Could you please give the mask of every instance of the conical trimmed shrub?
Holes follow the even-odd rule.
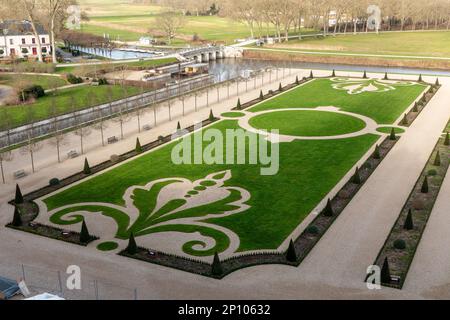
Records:
[[[83,172],[85,174],[91,174],[91,169],[89,164],[87,158],[85,158]]]
[[[381,159],[381,157],[380,148],[378,144],[377,144],[375,148],[374,152],[372,156],[375,159]]]
[[[87,226],[84,219],[83,218],[82,225],[80,234],[80,238],[79,239],[81,243],[88,243],[90,241],[91,237],[88,230]]]
[[[421,73],[419,76],[418,82],[423,82],[422,75]]]
[[[14,212],[12,224],[13,226],[18,227],[22,225],[22,220],[20,212],[18,208],[19,207],[15,207]]]
[[[436,78],[435,86],[440,86],[439,78]]]
[[[388,80],[388,74],[386,71],[384,78],[382,79],[387,80]]]
[[[179,121],[177,123],[177,131],[180,131],[181,129],[181,125]]]
[[[363,79],[367,79],[367,74],[365,70],[363,74]]]
[[[281,83],[279,83],[279,86],[278,91],[281,91],[279,92],[283,91],[283,88]]]
[[[309,78],[312,78],[310,79],[314,78],[314,75],[312,69],[310,72],[310,74]]]
[[[298,258],[297,255],[294,243],[292,239],[291,238],[289,245],[289,246],[286,253],[286,259],[290,262],[296,262]]]
[[[335,77],[336,75],[335,70],[333,69],[331,77]]]
[[[133,255],[137,253],[137,245],[135,240],[134,235],[135,234],[131,233],[129,238],[129,242],[127,248],[125,249],[128,254]]]
[[[236,107],[239,111],[241,108],[241,102],[239,97],[237,103]]]
[[[435,158],[434,163],[435,166],[439,166],[441,165],[441,161],[440,152],[438,151]]]
[[[446,135],[444,143],[445,146],[449,146],[450,144],[450,135],[448,131],[446,134]]]
[[[389,263],[387,257],[386,257],[383,264],[381,271],[381,282],[384,283],[390,283],[391,281],[391,277]]]
[[[223,270],[219,256],[217,252],[215,252],[213,262],[211,266],[211,271],[212,275],[219,276],[223,274]]]
[[[214,121],[215,119],[215,117],[214,117],[212,109],[210,109],[209,120],[210,121]]]
[[[332,207],[332,204],[330,199],[328,199],[327,203],[324,209],[323,208],[322,214],[327,217],[330,217],[334,215],[334,211]]]
[[[409,209],[407,216],[405,220],[404,227],[405,230],[413,230],[414,228],[414,226],[412,214],[412,209]]]
[[[413,107],[412,110],[414,112],[418,112],[418,104],[419,103],[415,102]]]
[[[401,125],[406,126],[408,125],[408,119],[406,114],[404,114],[404,116],[401,122]]]
[[[139,138],[136,139],[136,144],[135,149],[136,153],[140,153],[144,150],[142,150],[142,146],[141,146]]]
[[[264,95],[262,89],[260,92],[259,98],[260,100],[264,100]]]
[[[428,177],[429,176],[425,176],[425,178],[422,184],[421,191],[423,193],[427,193],[429,192]]]
[[[16,184],[15,200],[15,204],[22,204],[24,201],[24,199],[20,188],[18,184]]]
[[[298,85],[299,85],[299,80],[297,75],[296,77],[295,84]]]
[[[355,184],[361,184],[361,179],[359,171],[359,169],[357,166],[354,174],[352,177],[351,182]]]
[[[395,129],[393,128],[392,127],[391,132],[389,138],[389,139],[393,141],[397,140],[396,133],[395,134]]]

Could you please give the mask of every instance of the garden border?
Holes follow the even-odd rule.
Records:
[[[221,279],[235,271],[252,266],[270,264],[288,265],[297,267],[309,253],[353,198],[398,141],[387,137],[379,146],[380,156],[377,160],[373,155],[366,160],[358,173],[360,177],[360,183],[354,183],[352,177],[329,202],[333,211],[331,216],[324,215],[326,208],[314,218],[307,228],[292,242],[290,248],[285,252],[260,252],[241,255],[218,261],[222,271],[218,274],[213,271],[214,265],[196,259],[179,256],[141,247],[137,247],[136,253],[131,254],[124,250],[118,253],[119,255],[176,269],[217,279]],[[108,168],[138,155],[137,151],[130,151],[120,156],[120,161],[114,162],[110,160],[99,164],[91,168],[91,174],[77,173],[62,180],[59,186],[47,186],[30,193],[24,196],[25,201],[32,201]],[[270,90],[267,94],[263,95],[263,100],[259,97],[232,109],[234,111],[246,109],[264,100],[269,99],[310,81],[314,79],[315,76],[304,78],[275,91]],[[149,151],[164,144],[172,141],[171,134],[148,144],[142,146],[143,152]],[[408,115],[412,113],[417,114],[410,123],[417,117],[431,99],[432,96],[425,99],[417,111],[409,110]],[[206,126],[221,119],[215,118],[202,121],[202,125]],[[187,135],[194,130],[194,125],[185,129]],[[317,230],[316,234],[311,232],[311,226],[315,226]],[[22,231],[31,232],[25,228],[14,228]],[[347,191],[348,196],[342,197],[343,191]],[[289,256],[293,249],[295,259]],[[15,205],[14,199],[9,204]],[[333,71],[331,77],[335,76]],[[426,97],[427,92],[423,95]]]

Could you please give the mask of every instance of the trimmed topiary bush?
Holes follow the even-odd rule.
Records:
[[[401,125],[406,126],[408,125],[408,121],[407,116],[405,113],[404,116],[401,122]]]
[[[49,180],[49,185],[52,186],[56,186],[60,184],[60,180],[57,178],[53,178]]]
[[[236,107],[239,111],[241,108],[241,102],[239,97],[237,103]]]
[[[135,149],[136,153],[141,153],[143,151],[142,148],[139,138],[136,139],[136,144]]]
[[[393,245],[395,249],[400,250],[402,250],[406,249],[406,242],[402,239],[398,239],[396,240],[395,240]]]
[[[418,108],[418,104],[419,103],[415,102],[413,107],[412,110],[414,112],[418,112],[419,111]]]
[[[127,248],[125,249],[128,254],[133,255],[137,253],[137,245],[135,240],[134,235],[135,234],[131,233],[129,238],[129,242]]]
[[[14,212],[12,224],[13,226],[18,227],[22,225],[22,220],[20,212],[18,208],[19,207],[15,207]]]
[[[278,91],[282,92],[283,90],[282,84],[280,82],[279,85]]]
[[[264,100],[264,95],[262,89],[260,92],[259,98],[260,100]]]
[[[331,77],[335,77],[336,75],[335,70],[333,69]]]
[[[367,74],[365,70],[363,74],[363,79],[367,79]]]
[[[423,82],[422,75],[421,73],[419,76],[418,82]]]
[[[294,243],[292,239],[291,238],[289,245],[289,246],[286,253],[286,259],[290,262],[296,262],[298,258],[297,259],[297,255]]]
[[[440,86],[439,78],[436,78],[435,86],[438,86],[436,87]]]
[[[66,76],[67,81],[71,84],[79,84],[83,82],[83,79],[80,77],[78,77],[70,73]]]
[[[434,165],[436,166],[440,166],[441,164],[441,159],[439,150],[438,150],[434,161]]]
[[[397,140],[396,133],[395,134],[395,129],[393,128],[392,127],[391,132],[389,138],[392,142],[393,141]]]
[[[332,207],[331,199],[329,199],[328,198],[327,203],[325,207],[322,212],[323,215],[327,217],[330,217],[334,215],[334,211]]]
[[[313,235],[317,235],[319,232],[319,230],[317,226],[313,225],[312,226],[308,226],[306,229],[306,232]]]
[[[24,199],[20,188],[18,184],[16,184],[15,200],[15,204],[22,204],[24,201]]]
[[[85,159],[83,171],[84,174],[91,174],[91,169],[87,159],[86,157]]]
[[[310,72],[310,74],[309,78],[312,78],[310,79],[314,78],[314,75],[312,69]]]
[[[446,135],[444,143],[445,146],[450,146],[450,135],[448,131],[446,134]]]
[[[405,230],[413,230],[414,228],[414,226],[412,214],[412,209],[409,209],[407,216],[405,220],[404,227]]]
[[[378,144],[377,144],[375,148],[374,152],[372,156],[373,158],[379,160],[377,159],[381,159],[381,157],[380,148]]]
[[[210,109],[209,120],[210,121],[214,121],[215,119],[212,109]]]
[[[427,172],[428,176],[436,176],[437,174],[437,170],[433,169],[431,169]]]
[[[361,180],[359,169],[357,166],[354,174],[352,177],[351,182],[355,184],[361,184],[362,181]]]
[[[390,80],[388,78],[388,74],[386,71],[384,78],[382,79],[386,80]]]
[[[23,102],[28,100],[31,98],[37,99],[45,96],[45,92],[41,85],[32,85],[18,92],[18,96],[19,100]]]
[[[298,76],[296,76],[295,83],[297,85],[299,85],[299,81]]]
[[[429,176],[425,176],[425,178],[422,185],[421,189],[421,193],[427,193],[429,192],[428,177]]]
[[[90,241],[91,237],[88,230],[87,226],[84,219],[83,218],[82,225],[80,234],[80,238],[79,239],[81,243],[88,243]]]
[[[381,282],[384,283],[390,283],[391,281],[390,269],[389,265],[388,258],[386,257],[383,263],[383,265],[381,271]]]
[[[215,252],[213,262],[211,266],[211,271],[212,275],[219,276],[223,274],[223,270],[219,256],[217,252]]]

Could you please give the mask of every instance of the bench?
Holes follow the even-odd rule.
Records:
[[[145,131],[149,131],[151,128],[151,126],[147,124],[148,125],[145,125],[141,128]]]
[[[79,156],[78,152],[74,150],[70,150],[72,151],[69,151],[67,155],[69,159],[71,159],[75,158]]]
[[[27,175],[25,171],[23,170],[19,170],[15,172],[14,173],[14,177],[15,179],[19,179],[25,177]]]
[[[107,140],[107,143],[110,144],[112,144],[118,142],[118,138],[115,136],[111,136],[113,137],[109,137]]]

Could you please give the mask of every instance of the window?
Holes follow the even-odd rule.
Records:
[[[22,40],[22,44],[26,44],[26,42],[25,38],[20,39]]]
[[[45,42],[46,44],[45,39],[45,38],[43,37],[41,42],[44,44]]]
[[[35,44],[36,43],[36,39],[34,38],[32,38],[32,44]]]
[[[10,46],[11,45],[15,44],[14,43],[13,39],[9,39]]]

